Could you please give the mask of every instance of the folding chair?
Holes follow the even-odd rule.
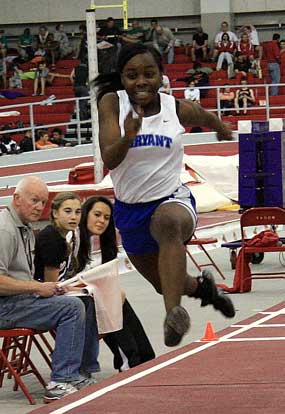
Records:
[[[275,225],[285,225],[285,210],[281,208],[277,207],[257,207],[246,210],[241,216],[240,222],[242,239],[241,242],[241,268],[243,273],[243,271],[246,258],[245,257],[247,254],[271,252],[285,252],[285,245],[267,247],[255,246],[247,246],[246,243],[245,233],[244,228],[249,227],[260,225],[266,225],[270,226]],[[285,271],[281,272],[265,272],[251,273],[251,277],[244,278],[244,274],[241,274],[241,287],[240,291],[243,292],[245,280],[250,279],[275,279],[279,278],[284,279],[285,277]]]
[[[36,376],[40,383],[45,387],[45,382],[34,364],[31,360],[28,352],[27,351],[27,343],[30,338],[34,339],[35,331],[27,328],[16,328],[14,329],[0,330],[0,337],[2,340],[2,347],[0,347],[0,389],[3,385],[4,377],[6,373],[14,378],[14,391],[17,391],[19,386],[20,387],[31,404],[35,404],[35,402],[21,378],[23,376],[32,373]]]
[[[188,246],[195,245],[199,246],[202,251],[207,257],[209,261],[205,263],[199,264],[198,263],[194,258],[187,248],[186,247],[186,252],[188,256],[194,264],[199,271],[200,273],[202,267],[211,266],[213,266],[223,279],[225,279],[224,275],[220,269],[214,261],[208,252],[204,247],[204,245],[217,243],[218,240],[215,238],[197,238],[194,234],[192,239],[187,243]]]

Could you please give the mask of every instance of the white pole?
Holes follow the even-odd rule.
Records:
[[[99,143],[99,128],[98,113],[96,97],[95,89],[93,87],[90,92],[91,112],[92,139],[93,145],[94,169],[94,179],[95,183],[101,182],[103,178],[103,163],[102,161]],[[89,75],[89,81],[94,80],[98,74],[98,64],[97,47],[96,24],[95,8],[91,8],[86,10],[86,23],[87,31],[88,53]]]

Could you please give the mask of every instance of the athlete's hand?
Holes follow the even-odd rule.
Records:
[[[230,124],[226,123],[222,123],[220,127],[216,130],[217,134],[217,137],[218,141],[227,140],[229,141],[233,139],[232,132],[232,128]]]
[[[134,113],[133,109],[129,112],[125,120],[124,125],[125,133],[125,137],[128,141],[132,142],[135,137],[140,129],[142,124],[143,111],[140,107],[136,107],[136,112]]]

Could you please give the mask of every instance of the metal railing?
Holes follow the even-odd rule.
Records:
[[[265,100],[264,105],[257,104],[261,99],[260,93],[255,94],[255,104],[247,107],[247,111],[251,111],[255,110],[266,111],[266,120],[270,120],[270,110],[275,109],[284,109],[284,118],[285,116],[285,93],[284,96],[284,105],[270,105],[270,88],[274,86],[280,87],[285,86],[285,83],[273,84],[263,84],[259,83],[257,84],[235,85],[229,84],[225,84],[230,89],[238,89],[245,86],[254,90],[257,89],[264,88],[264,95],[262,95],[262,100]],[[213,108],[204,108],[208,111],[212,112],[216,112],[219,118],[221,118],[223,112],[231,112],[236,109],[235,107],[229,108],[221,108],[221,103],[219,97],[220,93],[225,89],[225,85],[221,85],[216,86],[210,85],[212,86],[196,87],[200,90],[216,90],[216,106]],[[188,87],[174,87],[176,88],[171,88],[170,92],[173,96],[173,91],[184,91]],[[210,97],[200,98],[200,101],[204,99],[211,99]],[[239,108],[240,111],[244,108]]]
[[[75,119],[68,122],[58,122],[38,125],[35,121],[35,107],[40,106],[44,106],[45,99],[42,101],[2,106],[0,106],[0,112],[4,112],[8,111],[17,110],[23,107],[28,107],[29,117],[29,126],[28,126],[0,131],[0,134],[11,133],[20,133],[31,129],[32,133],[33,146],[35,150],[35,141],[36,131],[40,129],[45,129],[53,127],[72,126],[75,128],[74,133],[77,144],[82,144],[82,134],[81,127],[91,123],[91,118],[84,120],[80,120],[80,101],[85,100],[90,100],[90,96],[85,97],[78,97],[59,99],[53,100],[51,104],[54,105],[65,102],[74,102],[74,112],[76,116]],[[266,120],[270,120],[270,111],[274,109],[284,109],[284,119],[285,117],[285,94],[284,97],[284,105],[270,105],[270,88],[273,86],[285,86],[285,82],[278,84],[246,84],[247,87],[254,89],[259,88],[264,88],[264,94],[261,98],[265,100],[264,105],[254,105],[247,108],[250,117],[250,111],[256,110],[265,111],[266,115]],[[223,84],[218,86],[209,86],[199,87],[200,90],[216,90],[216,106],[213,108],[206,108],[207,111],[214,112],[221,118],[223,113],[227,112],[231,112],[235,110],[235,108],[221,108],[220,100],[219,97],[220,93],[225,87]],[[171,88],[170,93],[172,94],[176,91],[184,91],[187,87],[177,87]],[[226,85],[231,89],[238,89],[246,85]],[[260,98],[259,94],[255,94],[256,102],[259,102]],[[3,124],[5,124],[5,117],[0,117],[0,122],[3,118]],[[18,120],[17,116],[14,120]],[[204,99],[209,99],[206,96]]]
[[[28,107],[29,117],[29,126],[18,128],[9,129],[0,131],[0,134],[24,132],[30,130],[32,131],[33,147],[35,151],[35,145],[36,131],[41,129],[45,129],[53,127],[71,126],[75,127],[75,134],[77,139],[77,143],[81,145],[82,141],[81,126],[83,125],[90,124],[91,118],[84,120],[80,120],[80,107],[79,102],[85,100],[90,101],[90,96],[85,97],[78,97],[59,99],[54,99],[49,103],[45,103],[48,98],[44,99],[41,101],[10,105],[0,106],[0,112],[13,111],[17,110],[24,107]],[[74,102],[74,109],[73,113],[75,113],[76,117],[75,119],[68,122],[58,122],[47,124],[40,124],[40,125],[35,122],[35,107],[40,106],[42,107],[45,106],[55,105],[59,103],[65,103],[67,102]],[[5,125],[5,117],[0,117],[0,122],[3,118],[3,122]],[[17,122],[20,115],[14,117]],[[10,118],[13,116],[9,116],[9,120]],[[72,114],[70,112],[70,117]]]

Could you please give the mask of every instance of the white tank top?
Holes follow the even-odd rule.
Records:
[[[115,195],[118,200],[128,203],[136,203],[153,201],[172,194],[180,185],[180,174],[182,166],[183,154],[182,134],[186,129],[181,125],[176,112],[175,98],[169,95],[160,93],[161,109],[158,114],[148,117],[143,118],[141,128],[133,141],[125,158],[120,165],[110,172],[113,183]],[[123,90],[117,92],[119,99],[119,123],[122,137],[125,133],[124,128],[124,120],[132,108],[130,101],[126,92]]]

